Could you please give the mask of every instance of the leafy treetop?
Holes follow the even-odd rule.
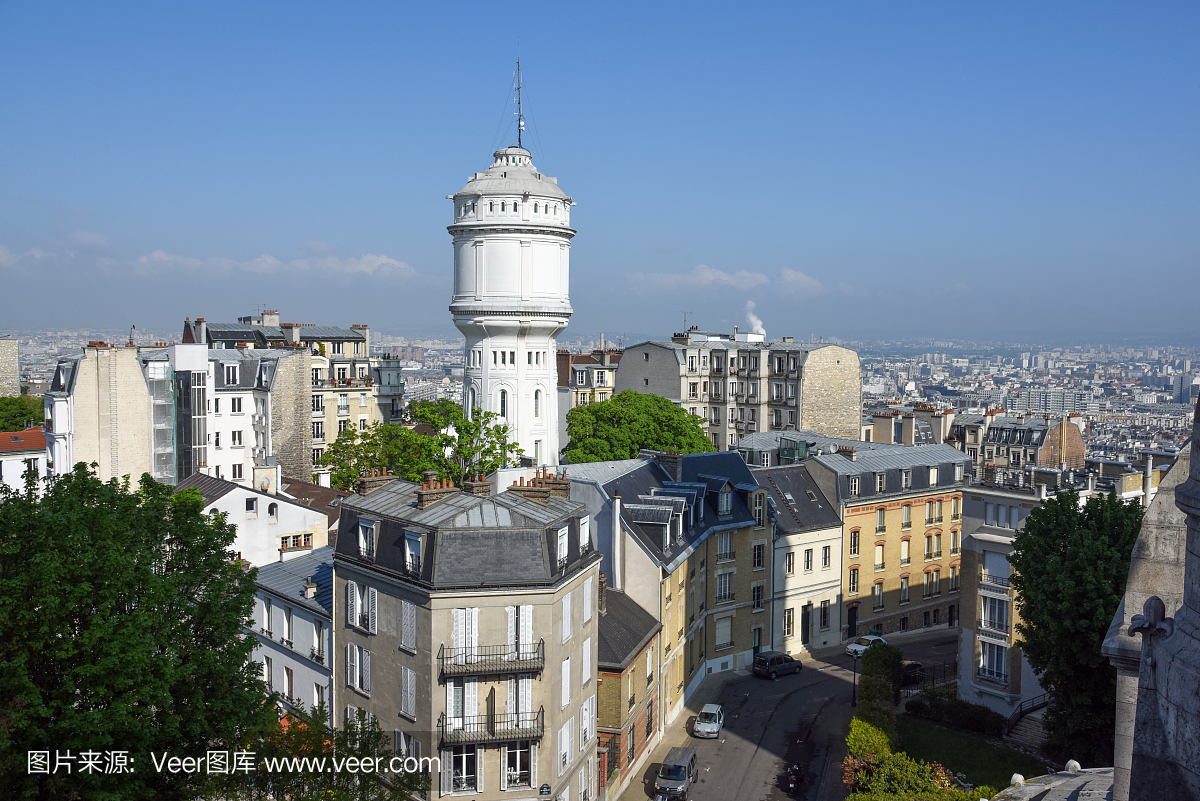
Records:
[[[672,450],[687,454],[714,451],[714,447],[701,428],[703,418],[691,414],[664,397],[625,390],[604,401],[573,408],[567,412],[568,442],[563,454],[570,463],[581,463],[635,458],[641,449]]]

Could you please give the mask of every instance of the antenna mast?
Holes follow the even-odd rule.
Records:
[[[523,115],[521,93],[522,87],[520,73],[519,56],[517,60],[516,82],[517,104],[519,109],[515,113],[517,117],[518,139],[518,147],[523,149],[522,140],[522,134],[525,124]]]

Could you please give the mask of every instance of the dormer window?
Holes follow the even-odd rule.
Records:
[[[718,500],[718,511],[719,515],[727,515],[731,513],[732,505],[732,492],[728,490],[723,490],[719,493]]]
[[[238,365],[225,365],[225,385],[236,385],[238,382]]]
[[[413,573],[419,574],[421,569],[421,540],[419,535],[411,532],[405,532],[405,565],[407,570]]]
[[[375,547],[375,527],[374,523],[366,521],[359,521],[359,547],[360,555],[366,558],[373,558]]]

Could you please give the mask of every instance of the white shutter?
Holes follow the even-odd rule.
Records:
[[[357,687],[357,646],[353,644],[347,644],[347,656],[346,665],[348,686],[353,687]]]
[[[587,779],[585,774],[586,768],[581,768],[578,778],[578,795],[579,801],[583,801],[584,792],[586,787]]]
[[[508,787],[507,768],[507,746],[502,745],[500,749],[500,758],[499,781],[501,791],[507,791]]]
[[[583,586],[583,605],[582,614],[584,623],[590,621],[592,616],[592,587],[592,576],[585,579]]]
[[[472,677],[464,679],[464,717],[475,717],[479,715],[478,702],[478,687],[477,680]]]
[[[566,746],[565,736],[567,727],[565,724],[558,732],[558,775],[560,776],[564,773],[563,766],[565,762]]]
[[[590,700],[589,712],[591,720],[590,719],[589,731],[593,737],[595,736],[597,731],[596,725],[597,707],[597,696],[593,695]]]
[[[581,685],[586,685],[591,679],[592,667],[592,638],[589,637],[584,640],[582,649],[581,660]]]
[[[483,792],[485,789],[485,757],[486,751],[485,747],[481,745],[476,745],[476,792]]]
[[[510,660],[519,658],[516,645],[517,641],[517,608],[512,606],[506,606],[507,624],[507,656]]]
[[[571,760],[571,756],[574,752],[574,729],[575,719],[573,715],[568,721],[566,728],[566,732],[567,740],[565,752],[569,763]]]
[[[348,726],[351,722],[355,720],[357,712],[357,708],[352,704],[348,704],[346,712],[346,721],[345,725]]]
[[[351,626],[356,626],[358,621],[357,602],[357,586],[355,582],[351,581],[347,581],[346,585],[347,591],[347,623]]]
[[[455,664],[463,664],[462,658],[464,643],[464,619],[465,609],[456,608],[452,610],[452,658]]]
[[[416,672],[406,667],[404,676],[405,682],[405,703],[407,712],[414,717],[416,716]]]
[[[522,716],[521,726],[531,725],[533,716],[531,708],[532,700],[532,674],[522,674],[519,679],[518,698],[518,706]]]
[[[570,680],[570,658],[568,657],[562,662],[561,691],[561,705],[565,708],[570,702],[571,695],[570,691],[571,687]]]
[[[478,652],[478,619],[479,609],[476,607],[469,610],[469,617],[467,622],[468,628],[468,641],[467,646],[469,650],[470,660],[473,662],[477,660]]]
[[[368,588],[368,595],[369,632],[373,634],[377,634],[377,590],[374,588]]]
[[[440,758],[441,776],[441,795],[445,796],[451,794],[453,785],[452,782],[453,757],[453,752],[449,750],[442,750]]]
[[[565,642],[571,635],[571,607],[572,593],[569,592],[564,594],[562,604],[563,615],[562,626],[562,641]]]
[[[579,718],[580,722],[579,747],[582,751],[587,741],[588,737],[588,718],[587,701],[585,700],[581,705]]]
[[[510,716],[510,725],[514,726],[519,725],[519,717],[514,716],[521,711],[518,706],[519,702],[518,681],[516,676],[511,674],[507,676],[506,685],[506,713]]]
[[[454,679],[447,679],[445,684],[446,690],[446,716],[449,729],[459,728],[455,722],[454,711]]]
[[[530,741],[530,783],[532,788],[538,786],[537,779],[538,753],[538,745],[537,741]]]
[[[362,685],[361,689],[365,692],[369,694],[370,690],[370,651],[364,649],[362,652]]]
[[[416,608],[413,603],[406,601],[401,601],[401,645],[407,648],[415,649],[416,639]]]
[[[522,649],[527,652],[532,650],[532,631],[533,609],[533,605],[523,605],[520,610],[519,621],[520,631],[519,636]]]

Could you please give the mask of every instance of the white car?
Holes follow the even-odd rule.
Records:
[[[858,638],[849,644],[845,652],[850,656],[861,658],[867,649],[876,644],[881,644],[886,645],[886,640],[879,636],[871,635],[867,635]]]
[[[695,721],[693,728],[694,736],[700,738],[719,738],[723,724],[723,712],[721,706],[714,704],[707,704],[702,708]]]

